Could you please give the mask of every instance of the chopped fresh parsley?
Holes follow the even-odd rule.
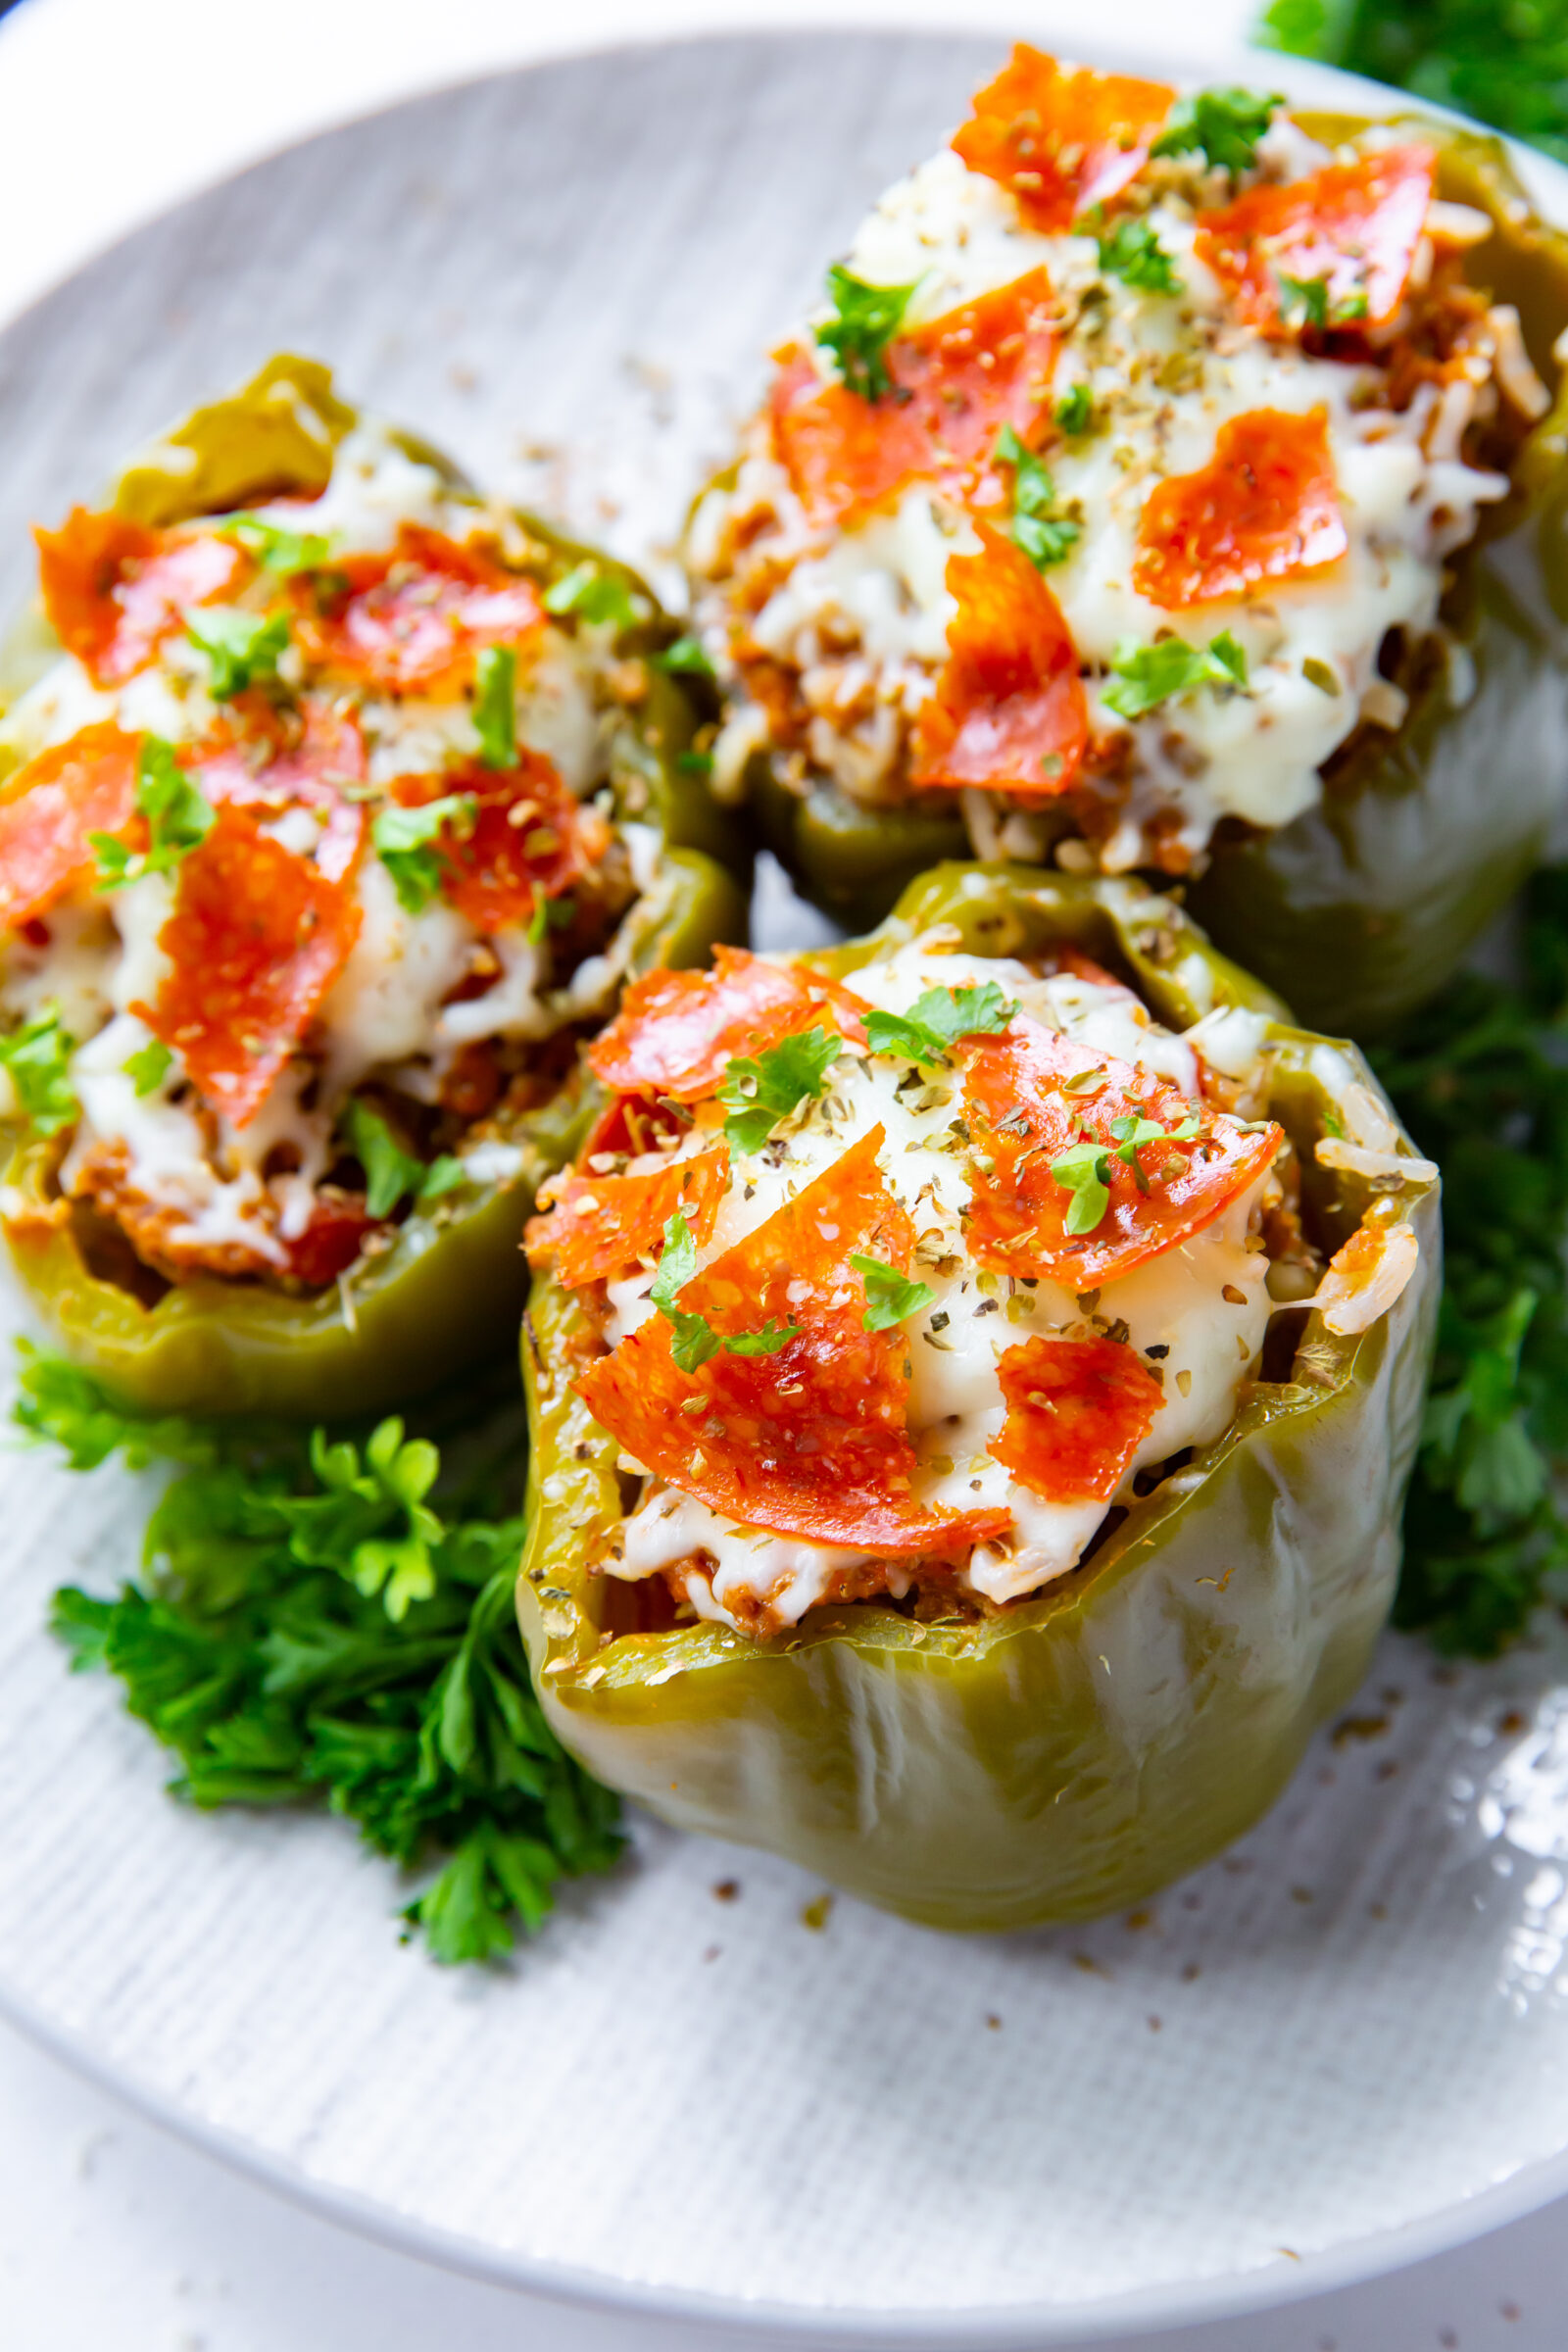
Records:
[[[1108,1209],[1110,1161],[1116,1158],[1131,1170],[1142,1194],[1151,1189],[1140,1156],[1143,1146],[1154,1142],[1195,1140],[1200,1130],[1200,1117],[1194,1112],[1170,1129],[1135,1113],[1119,1117],[1108,1124],[1114,1147],[1085,1136],[1051,1162],[1052,1176],[1072,1195],[1065,1222],[1067,1234],[1077,1236],[1096,1230]]]
[[[68,1074],[74,1042],[63,1028],[58,1004],[51,1004],[40,1016],[0,1040],[0,1064],[9,1074],[17,1101],[34,1133],[49,1138],[77,1119],[80,1107]]]
[[[866,1015],[864,1025],[871,1053],[892,1054],[932,1068],[946,1062],[951,1047],[965,1035],[998,1033],[1004,1030],[1018,1009],[1016,1002],[1007,1000],[997,983],[988,981],[979,987],[968,986],[955,990],[936,988],[923,993],[906,1016],[875,1009]]]
[[[104,893],[138,881],[146,874],[171,870],[203,841],[217,819],[203,793],[179,765],[172,746],[161,737],[146,735],[138,751],[135,807],[148,825],[148,848],[133,854],[117,836],[93,832],[88,838],[97,859],[96,889]]]
[[[1045,464],[1026,448],[1010,425],[1004,427],[994,450],[998,462],[1013,470],[1010,536],[1035,566],[1042,571],[1064,561],[1081,534],[1080,523],[1057,513],[1054,478]]]
[[[283,576],[318,568],[330,562],[332,543],[327,535],[296,532],[275,524],[253,513],[241,512],[218,518],[213,527],[218,536],[236,540],[267,572]]]
[[[843,1052],[843,1039],[836,1033],[814,1026],[807,1032],[789,1037],[756,1057],[731,1057],[717,1096],[728,1111],[723,1131],[733,1152],[743,1156],[760,1152],[779,1122],[802,1102],[822,1095],[826,1075]]]
[[[470,833],[477,816],[477,797],[472,794],[455,794],[411,808],[391,804],[378,810],[371,825],[372,846],[391,877],[401,907],[411,915],[418,915],[442,890],[444,863],[435,844],[443,831],[449,829],[461,839]]]
[[[1080,381],[1070,386],[1056,402],[1053,411],[1054,420],[1061,432],[1070,437],[1080,437],[1088,433],[1093,423],[1093,397],[1087,384]]]
[[[669,674],[698,676],[711,679],[714,675],[713,666],[699,637],[689,632],[680,635],[669,645],[652,657],[653,666]]]
[[[1282,317],[1288,324],[1321,329],[1327,326],[1329,312],[1329,287],[1327,275],[1321,275],[1311,279],[1299,279],[1283,272],[1276,272]]]
[[[124,1073],[132,1080],[137,1098],[146,1098],[157,1092],[173,1063],[174,1057],[172,1051],[162,1039],[152,1037],[146,1045],[127,1056],[122,1066]]]
[[[1098,237],[1101,270],[1117,276],[1136,290],[1159,295],[1178,296],[1185,290],[1171,255],[1159,244],[1154,224],[1146,217],[1123,216],[1117,219],[1110,233]]]
[[[539,897],[536,901],[526,926],[526,936],[530,944],[536,948],[543,945],[550,931],[567,929],[575,918],[575,902],[568,894],[556,898]]]
[[[367,1179],[367,1211],[373,1220],[387,1217],[405,1196],[417,1202],[438,1199],[460,1187],[466,1179],[462,1161],[445,1153],[429,1163],[402,1150],[385,1119],[358,1097],[349,1102],[342,1121],[345,1137]]]
[[[265,615],[224,608],[186,608],[182,614],[186,634],[191,643],[207,657],[210,665],[209,690],[215,701],[229,701],[256,682],[276,678],[279,660],[291,641],[287,614]]]
[[[827,286],[834,307],[832,317],[814,330],[817,344],[833,353],[846,387],[869,401],[876,402],[893,389],[885,363],[886,348],[896,335],[919,280],[901,285],[873,285],[859,279],[836,264],[828,270]]]
[[[677,1294],[694,1278],[698,1270],[696,1246],[683,1212],[675,1211],[664,1225],[662,1253],[650,1295],[657,1309],[673,1328],[671,1354],[677,1368],[690,1374],[722,1350],[738,1356],[751,1357],[776,1354],[799,1331],[796,1325],[779,1326],[770,1318],[760,1331],[719,1338],[702,1313],[683,1310],[676,1304]]]
[[[374,1850],[405,1869],[438,1867],[404,1915],[440,1962],[493,1960],[542,1922],[561,1879],[611,1869],[620,1849],[617,1801],[562,1753],[533,1696],[513,1598],[524,1528],[507,1484],[522,1451],[514,1374],[444,1399],[411,1435],[396,1421],[337,1436],[125,1414],[81,1371],[28,1350],[15,1417],[34,1439],[56,1443],[74,1467],[88,1471],[118,1451],[132,1469],[162,1458],[182,1468],[152,1515],[141,1577],[108,1597],[67,1586],[55,1594],[53,1623],[76,1669],[107,1668],[122,1682],[127,1706],[178,1758],[173,1792],[202,1807],[330,1805]]]
[[[1525,0],[1500,10],[1486,0],[1275,0],[1262,14],[1258,37],[1266,44],[1289,54],[1311,57],[1405,89],[1424,99],[1449,106],[1568,161],[1568,24],[1556,0]]]
[[[936,1294],[925,1284],[903,1276],[895,1267],[867,1255],[854,1254],[849,1261],[853,1269],[861,1275],[867,1302],[861,1325],[869,1333],[893,1328],[932,1303]]]
[[[595,560],[585,558],[549,589],[542,598],[546,610],[554,616],[572,615],[589,624],[613,624],[617,631],[636,628],[649,616],[620,575],[605,571]]]
[[[710,750],[689,748],[677,753],[674,763],[677,771],[683,774],[707,776],[712,772],[713,757]]]
[[[1172,635],[1146,646],[1131,638],[1120,640],[1111,658],[1112,681],[1102,691],[1103,704],[1125,719],[1138,719],[1173,697],[1186,695],[1204,685],[1232,691],[1247,689],[1248,665],[1245,651],[1228,630],[1201,649]]]
[[[515,712],[516,653],[511,646],[490,645],[480,650],[475,666],[474,727],[478,737],[480,761],[488,768],[503,770],[515,766],[517,759]]]
[[[1154,157],[1170,156],[1193,151],[1200,152],[1210,165],[1235,174],[1249,170],[1254,163],[1257,143],[1267,130],[1274,113],[1287,102],[1281,94],[1266,95],[1235,86],[1207,89],[1179,99],[1172,109],[1165,127],[1150,151]]]

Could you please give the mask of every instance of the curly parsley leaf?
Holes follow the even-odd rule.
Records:
[[[1069,1148],[1051,1161],[1051,1176],[1072,1196],[1064,1222],[1067,1234],[1078,1237],[1096,1230],[1108,1210],[1109,1151],[1102,1143],[1085,1138]]]
[[[1001,432],[994,452],[998,462],[1013,470],[1010,537],[1035,565],[1042,571],[1064,561],[1081,535],[1081,524],[1058,512],[1054,478],[1045,464],[1025,447],[1010,424]]]
[[[172,1051],[162,1039],[152,1038],[145,1046],[128,1055],[122,1066],[125,1075],[131,1078],[137,1098],[144,1099],[156,1093],[175,1060]]]
[[[80,1107],[70,1079],[69,1066],[75,1043],[63,1028],[58,1004],[52,1003],[38,1017],[0,1039],[0,1064],[9,1074],[18,1103],[33,1131],[41,1137],[50,1137],[75,1121]]]
[[[546,611],[558,617],[571,615],[589,624],[612,624],[618,632],[638,627],[649,615],[620,575],[607,571],[594,560],[585,558],[552,586],[542,598]]]
[[[1136,290],[1158,295],[1179,296],[1185,288],[1172,257],[1159,243],[1154,224],[1146,217],[1121,216],[1108,234],[1098,237],[1101,270],[1119,278]]]
[[[386,1218],[405,1197],[418,1203],[440,1198],[461,1186],[466,1179],[462,1161],[445,1153],[429,1163],[401,1149],[386,1120],[359,1097],[350,1101],[342,1120],[344,1135],[367,1179],[367,1211],[374,1219]]]
[[[408,914],[417,916],[441,893],[445,867],[436,844],[441,834],[448,829],[461,840],[471,832],[477,816],[477,797],[473,794],[454,794],[412,808],[389,804],[376,812],[371,828],[371,843],[391,878],[401,906]]]
[[[827,270],[827,288],[834,307],[832,316],[814,330],[817,344],[833,353],[846,387],[873,403],[893,389],[884,360],[887,348],[896,335],[919,280],[900,285],[875,285],[859,279],[836,264]]]
[[[1210,88],[1180,98],[1172,109],[1164,128],[1150,150],[1154,157],[1166,157],[1193,151],[1201,153],[1209,164],[1235,174],[1249,170],[1254,164],[1257,142],[1266,132],[1275,112],[1287,102],[1280,93],[1265,96],[1241,86]]]
[[[217,608],[186,608],[181,615],[187,638],[209,661],[209,690],[215,701],[227,702],[255,683],[276,678],[279,660],[290,643],[289,619],[283,612],[267,615]]]
[[[890,1329],[933,1303],[935,1294],[926,1284],[904,1276],[896,1267],[866,1255],[853,1254],[848,1262],[862,1278],[867,1304],[861,1322],[867,1333]]]
[[[876,1009],[866,1014],[864,1024],[871,1053],[892,1054],[932,1068],[946,1063],[951,1047],[967,1034],[997,1034],[1005,1029],[1018,1009],[1017,1002],[1007,1000],[997,983],[989,981],[978,987],[968,986],[954,990],[937,988],[924,992],[905,1016]]]
[[[698,1270],[697,1248],[684,1214],[676,1210],[664,1224],[662,1255],[650,1293],[654,1305],[673,1330],[671,1356],[680,1371],[692,1373],[721,1350],[744,1358],[776,1354],[799,1331],[798,1325],[779,1326],[771,1318],[760,1331],[719,1337],[702,1313],[680,1309],[676,1295],[694,1278]]]
[[[717,1098],[728,1111],[723,1131],[733,1152],[743,1156],[760,1152],[779,1122],[805,1101],[821,1097],[827,1073],[843,1054],[843,1038],[818,1026],[787,1038],[756,1057],[730,1057]]]
[[[235,540],[263,569],[279,577],[320,568],[330,561],[333,550],[332,540],[324,534],[296,532],[250,512],[239,512],[218,518],[212,526],[218,536]]]
[[[1486,0],[1274,0],[1262,15],[1257,37],[1265,44],[1288,54],[1314,58],[1411,91],[1417,97],[1448,106],[1568,161],[1568,22],[1552,0],[1531,0],[1499,11]]]
[[[178,764],[173,746],[161,737],[144,735],[138,751],[135,807],[147,823],[148,847],[134,854],[118,837],[100,832],[87,836],[97,858],[96,890],[104,893],[138,881],[146,874],[171,870],[204,840],[216,821],[216,813],[199,788]]]
[[[490,769],[505,770],[515,766],[517,756],[515,713],[516,657],[514,647],[493,645],[482,648],[475,662],[475,692],[473,714],[481,763]]]
[[[1080,437],[1090,432],[1094,415],[1093,398],[1088,385],[1081,381],[1070,385],[1054,406],[1053,417],[1059,430],[1069,437]]]
[[[1172,635],[1146,646],[1131,638],[1118,642],[1109,664],[1113,679],[1102,689],[1102,700],[1107,708],[1129,720],[1144,716],[1169,699],[1186,695],[1206,684],[1225,691],[1244,691],[1249,683],[1246,652],[1228,630],[1201,649]]]

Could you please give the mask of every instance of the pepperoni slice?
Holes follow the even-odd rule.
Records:
[[[931,478],[954,488],[969,487],[990,460],[999,433],[1009,424],[1025,443],[1038,439],[1055,359],[1050,277],[1040,269],[891,342],[883,358],[892,390],[874,403],[839,383],[824,385],[810,357],[801,350],[788,355],[772,393],[772,417],[776,450],[812,520],[853,521],[914,479]]]
[[[772,964],[744,951],[720,945],[711,971],[654,971],[631,982],[617,1015],[590,1049],[588,1061],[598,1076],[616,1091],[696,1102],[716,1091],[731,1056],[755,1056],[787,1037],[819,1025],[863,1045],[864,1036],[851,993],[819,977]]]
[[[1082,1339],[1035,1337],[1004,1353],[997,1368],[1008,1410],[1002,1432],[988,1448],[1024,1485],[1051,1502],[1109,1501],[1165,1399],[1160,1386],[1129,1347],[1098,1335]]]
[[[357,714],[321,698],[306,696],[297,719],[265,704],[245,713],[248,724],[244,733],[225,723],[194,754],[181,760],[213,807],[226,802],[277,812],[298,805],[317,810],[323,830],[314,855],[317,866],[327,880],[338,880],[356,863],[366,826],[366,809],[344,794],[366,780],[368,760]]]
[[[341,969],[358,936],[362,909],[346,876],[334,879],[265,833],[251,809],[225,804],[204,841],[180,863],[174,908],[158,941],[172,961],[154,1007],[131,1007],[179,1056],[200,1093],[238,1128],[254,1118]]]
[[[993,1270],[1047,1277],[1081,1292],[1110,1281],[1201,1231],[1267,1168],[1284,1137],[1275,1124],[1253,1134],[1228,1115],[1192,1102],[1178,1088],[1117,1057],[1045,1030],[1022,1015],[1002,1036],[971,1039],[966,1046],[965,1104],[976,1156],[967,1241],[978,1263]],[[1079,1235],[1066,1230],[1075,1193],[1052,1173],[1053,1162],[1080,1139],[1105,1145],[1108,1205],[1094,1229]],[[1194,1139],[1150,1141],[1138,1153],[1148,1192],[1118,1156],[1113,1123],[1134,1115],[1174,1130],[1196,1113],[1200,1129]]]
[[[48,618],[67,650],[80,660],[99,688],[109,688],[123,681],[150,663],[162,640],[181,625],[182,607],[207,603],[237,586],[252,566],[240,549],[209,533],[172,533],[117,514],[76,508],[57,533],[36,529],[42,600]]]
[[[400,778],[391,790],[402,806],[417,807],[449,795],[471,795],[478,804],[471,829],[445,825],[437,843],[446,869],[442,894],[476,929],[486,934],[526,923],[540,901],[561,898],[603,858],[612,836],[600,812],[578,802],[549,759],[523,747],[513,768],[497,771],[475,761],[425,776]]]
[[[308,1288],[322,1288],[348,1269],[362,1253],[366,1235],[377,1221],[369,1218],[363,1195],[343,1193],[330,1187],[318,1192],[312,1203],[310,1219],[303,1233],[288,1246],[288,1273]]]
[[[1116,196],[1144,167],[1154,135],[1167,117],[1176,92],[1165,84],[1068,67],[1021,42],[1001,74],[974,97],[972,115],[952,143],[968,168],[997,181],[1015,195],[1027,225],[1049,234],[1067,229],[1082,213]]]
[[[878,1126],[739,1246],[723,1253],[679,1294],[682,1311],[703,1313],[719,1335],[757,1331],[769,1321],[799,1329],[774,1356],[741,1357],[721,1351],[692,1374],[681,1374],[672,1361],[670,1326],[662,1319],[642,1326],[575,1384],[596,1419],[636,1458],[676,1486],[741,1525],[881,1556],[956,1555],[1008,1530],[1010,1513],[994,1509],[959,1515],[917,1507],[910,1493],[916,1460],[907,1432],[907,1341],[903,1332],[863,1330],[864,1291],[849,1257],[863,1252],[907,1269],[915,1241],[909,1218],[883,1182],[876,1161],[885,1134]]]
[[[329,675],[396,694],[413,691],[455,698],[467,681],[475,655],[489,644],[520,644],[543,625],[545,616],[536,586],[471,544],[461,544],[425,526],[404,523],[390,554],[351,556],[316,574],[301,574],[290,586],[296,609],[295,636],[308,662]]]
[[[1218,277],[1244,321],[1269,332],[1294,332],[1310,318],[1279,282],[1287,277],[1302,285],[1325,279],[1326,325],[1355,328],[1382,326],[1394,318],[1403,300],[1435,187],[1437,159],[1433,148],[1409,144],[1376,153],[1351,164],[1331,166],[1299,181],[1255,186],[1224,209],[1200,216],[1194,252]]]
[[[568,1291],[610,1278],[658,1253],[667,1219],[680,1210],[699,1248],[709,1241],[728,1180],[728,1150],[724,1146],[646,1174],[573,1175],[557,1188],[551,1212],[529,1220],[525,1245],[532,1264],[554,1255],[557,1278]]]
[[[1166,479],[1156,487],[1143,507],[1132,577],[1135,588],[1164,610],[1178,610],[1246,593],[1266,580],[1289,579],[1321,570],[1345,556],[1349,543],[1340,508],[1325,409],[1302,415],[1269,410],[1249,412],[1220,426],[1211,463],[1192,474]]]
[[[1004,790],[1028,799],[1052,799],[1068,788],[1081,764],[1088,740],[1087,705],[1070,631],[1051,587],[1020,550],[989,526],[980,525],[981,554],[950,557],[945,579],[959,608],[948,630],[949,657],[932,697],[920,709],[911,777],[915,784],[956,788],[975,786]]]
[[[139,739],[111,724],[95,724],[34,758],[9,777],[0,793],[0,922],[16,928],[42,914],[63,895],[91,876],[97,861],[88,837],[96,832],[120,835],[133,819]]]

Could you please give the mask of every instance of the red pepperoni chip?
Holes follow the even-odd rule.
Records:
[[[754,1056],[788,1037],[817,1025],[865,1043],[852,993],[818,976],[772,964],[744,951],[720,945],[711,971],[659,970],[641,976],[626,989],[618,1014],[588,1052],[595,1074],[617,1092],[696,1102],[714,1093],[732,1056]]]
[[[120,836],[134,820],[138,740],[112,724],[94,724],[25,763],[0,787],[0,922],[16,929],[43,914],[56,901],[93,874],[97,859],[89,838],[94,832]]]
[[[486,934],[527,923],[539,903],[563,897],[603,858],[612,839],[610,827],[598,811],[578,802],[548,758],[522,747],[513,767],[497,771],[475,760],[426,776],[403,777],[393,787],[393,797],[404,806],[416,807],[450,795],[471,796],[478,805],[470,827],[455,821],[445,826],[436,843],[445,867],[443,895],[475,928]]]
[[[1325,409],[1302,415],[1269,410],[1246,413],[1220,426],[1211,463],[1192,474],[1166,479],[1156,487],[1143,507],[1132,575],[1135,589],[1168,611],[1246,594],[1264,581],[1289,579],[1320,570],[1345,556],[1349,542],[1341,512]]]
[[[1001,1356],[998,1371],[1007,1409],[1004,1429],[988,1448],[1021,1483],[1051,1502],[1109,1501],[1150,1430],[1164,1399],[1161,1387],[1130,1348],[1102,1336],[1079,1339],[1034,1337]]]
[[[1380,151],[1352,164],[1337,164],[1294,183],[1257,185],[1221,210],[1200,216],[1196,256],[1216,274],[1244,321],[1269,332],[1378,327],[1394,318],[1404,298],[1436,184],[1437,157],[1427,145],[1408,145]],[[1302,290],[1322,282],[1322,319]]]
[[[1088,743],[1087,705],[1070,631],[1049,584],[1025,556],[999,532],[981,525],[982,554],[949,558],[946,581],[959,608],[948,630],[949,656],[933,696],[920,708],[912,781],[925,786],[989,788],[1035,800],[1053,799],[1072,784]]]
[[[80,660],[100,688],[121,684],[151,662],[162,640],[181,625],[185,606],[205,604],[237,587],[252,567],[240,549],[209,532],[166,532],[117,514],[76,508],[57,533],[37,529],[41,593],[47,616],[66,649]]]
[[[1027,224],[1048,233],[1068,229],[1081,214],[1115,197],[1142,170],[1155,134],[1169,113],[1175,94],[1169,85],[1062,65],[1021,42],[1001,74],[974,97],[972,114],[952,143],[969,169],[997,180],[1015,195]]]
[[[699,1248],[710,1240],[728,1179],[728,1148],[722,1147],[646,1174],[573,1174],[556,1188],[552,1209],[528,1221],[525,1247],[534,1265],[552,1257],[557,1278],[568,1291],[620,1274],[644,1258],[657,1255],[667,1220],[679,1210]]]
[[[471,677],[473,659],[486,645],[519,645],[543,626],[545,615],[536,586],[481,550],[422,526],[405,523],[390,554],[351,556],[317,573],[301,574],[290,586],[296,610],[295,636],[308,662],[326,674],[395,694],[413,692],[453,698]]]

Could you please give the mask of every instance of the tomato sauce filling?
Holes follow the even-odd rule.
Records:
[[[1304,415],[1268,410],[1250,412],[1221,425],[1211,461],[1197,472],[1161,481],[1146,502],[1140,520],[1132,581],[1141,594],[1167,611],[1245,594],[1266,581],[1285,580],[1320,571],[1346,555],[1349,541],[1341,512],[1326,413],[1319,409]]]

